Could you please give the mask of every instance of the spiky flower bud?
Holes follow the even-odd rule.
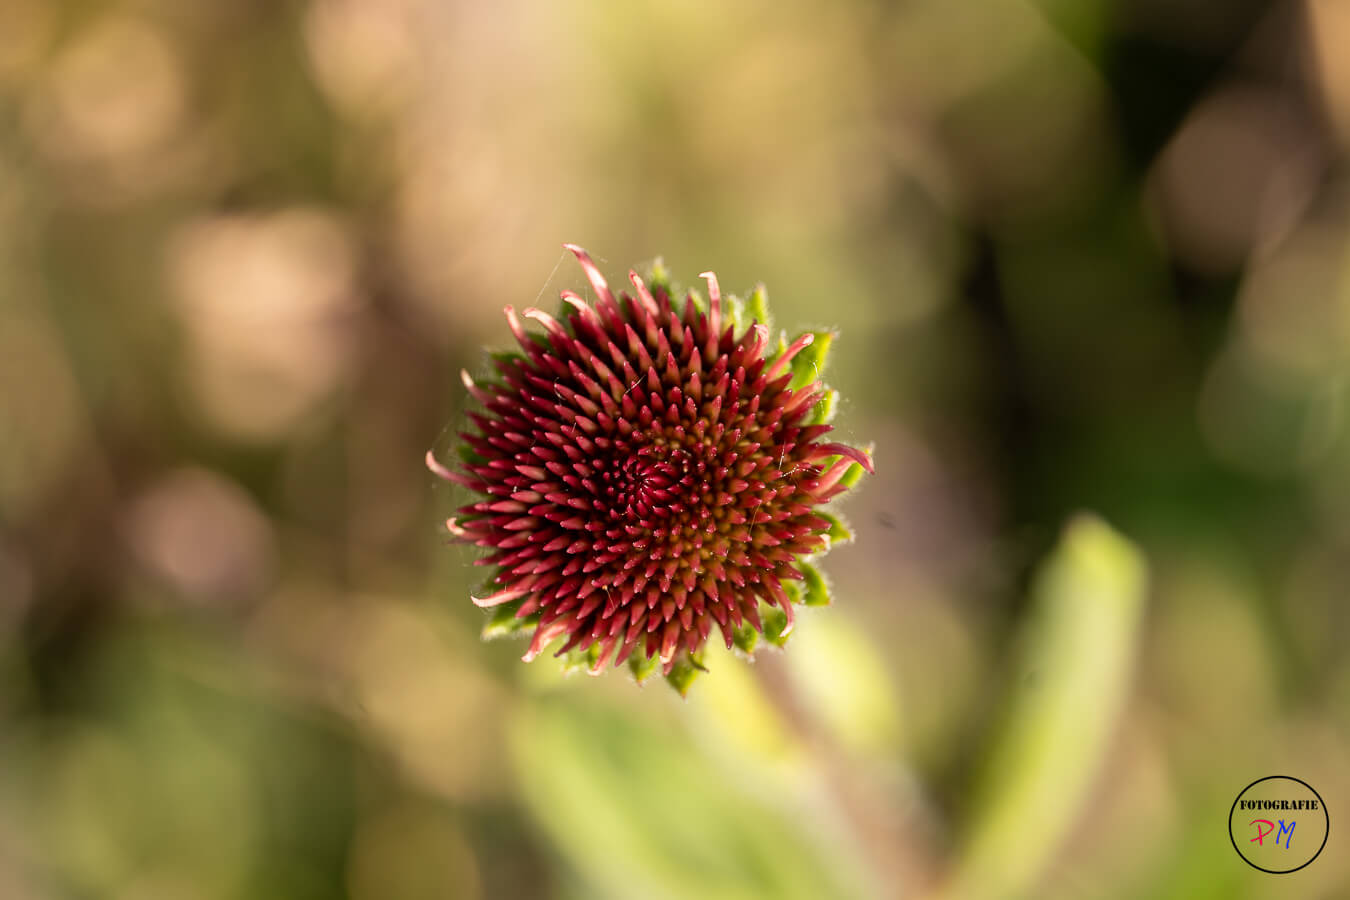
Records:
[[[531,661],[556,639],[565,639],[559,651],[597,672],[627,660],[640,680],[659,665],[682,694],[702,664],[702,651],[715,624],[726,644],[752,653],[759,636],[780,645],[793,628],[793,603],[827,604],[824,581],[808,560],[849,535],[842,521],[819,508],[873,468],[868,454],[843,444],[823,441],[836,395],[817,379],[833,334],[810,332],[771,344],[762,288],[746,302],[722,297],[715,274],[706,271],[708,302],[690,291],[678,313],[660,263],[648,282],[629,271],[636,296],[614,295],[591,258],[578,246],[566,245],[579,261],[595,294],[594,306],[569,290],[558,318],[531,307],[522,314],[542,325],[543,334],[529,334],[509,305],[505,316],[523,352],[494,355],[497,381],[478,383],[463,372],[464,385],[484,410],[468,414],[475,429],[463,433],[462,464],[455,470],[426,455],[434,473],[481,496],[446,523],[452,535],[491,551],[477,563],[496,567],[476,605],[495,608],[486,637],[534,629],[525,659]]]

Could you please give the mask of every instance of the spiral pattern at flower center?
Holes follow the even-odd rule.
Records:
[[[701,466],[696,464],[691,454],[681,446],[668,449],[648,446],[623,460],[614,471],[604,491],[611,518],[624,520],[644,528],[650,528],[654,520],[674,518],[688,512],[696,496]]]

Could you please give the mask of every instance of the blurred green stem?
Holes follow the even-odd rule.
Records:
[[[940,897],[990,900],[1028,896],[1069,833],[1097,779],[1130,693],[1141,616],[1145,605],[1147,576],[1145,559],[1133,544],[1096,517],[1081,514],[1069,523],[1055,551],[1042,568],[1033,587],[1033,613],[1026,626],[1022,660],[1008,704],[1009,714],[988,755],[982,778],[976,785],[976,801],[953,872]]]
[[[920,803],[904,811],[889,796],[879,795],[866,773],[833,736],[808,714],[782,658],[776,654],[760,654],[751,667],[766,697],[808,753],[851,837],[870,869],[869,876],[878,897],[895,898],[923,896],[937,884],[940,876],[940,857],[924,824],[933,818]]]
[[[1026,627],[1021,666],[1006,720],[990,750],[961,849],[950,861],[933,844],[932,814],[919,807],[902,813],[896,804],[878,796],[847,752],[808,714],[781,659],[769,654],[758,659],[753,667],[766,695],[811,755],[859,849],[871,865],[878,897],[931,897],[937,900],[990,900],[1026,896],[1057,851],[1092,788],[1128,695],[1147,581],[1144,558],[1130,542],[1094,516],[1080,516],[1071,521],[1055,551],[1042,568],[1033,588],[1034,611]]]

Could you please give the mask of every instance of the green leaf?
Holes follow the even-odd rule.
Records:
[[[771,318],[769,313],[766,289],[763,285],[757,285],[746,302],[746,312],[752,321],[771,328]]]
[[[688,301],[694,304],[695,310],[699,313],[706,314],[708,310],[708,302],[697,289],[690,289],[687,294]],[[683,313],[682,308],[678,312]]]
[[[839,392],[834,389],[827,389],[821,399],[804,418],[803,425],[810,425],[829,424],[833,419],[838,405]]]
[[[468,443],[460,443],[455,447],[457,456],[465,463],[477,465],[483,465],[487,463],[488,459],[475,451]]]
[[[558,321],[565,324],[570,316],[578,315],[577,309],[568,302],[559,298],[552,315]]]
[[[803,594],[803,603],[807,606],[825,606],[831,603],[826,583],[821,573],[813,566],[805,562],[799,562],[796,567],[804,575],[804,581],[802,586]]]
[[[524,360],[525,358],[523,353],[517,350],[499,350],[489,352],[489,357],[493,363],[493,372],[499,371],[496,364],[515,364]]]
[[[649,286],[654,289],[659,286],[670,292],[670,277],[669,272],[664,263],[663,258],[659,257],[653,261],[648,279]]]
[[[982,779],[975,788],[976,805],[956,870],[954,895],[995,899],[1026,896],[1072,826],[1092,792],[1129,693],[1146,596],[1147,569],[1145,559],[1135,546],[1096,517],[1083,515],[1070,522],[1056,549],[1033,583],[1033,612],[1026,629],[1020,674],[1008,706],[1010,713],[987,759]]]
[[[525,601],[521,599],[502,604],[494,609],[482,632],[482,639],[489,640],[515,636],[525,631],[531,631],[538,625],[539,617],[537,613],[518,618],[516,614]]]
[[[880,645],[866,626],[843,615],[815,617],[794,639],[792,650],[783,657],[795,685],[797,698],[808,713],[851,750],[893,758],[903,735],[901,704],[886,657],[884,645]]]
[[[659,659],[655,656],[649,657],[639,648],[632,653],[628,660],[629,667],[637,681],[641,683],[655,671],[659,664]]]
[[[743,329],[742,320],[743,322],[744,303],[740,298],[732,294],[722,293],[722,326],[723,331],[729,324],[733,330],[733,334],[739,335]]]
[[[862,466],[854,461],[845,471],[840,479],[839,484],[847,488],[852,488],[861,478],[865,472]],[[870,448],[864,451],[870,454]]]
[[[836,336],[834,332],[822,331],[813,331],[814,339],[810,345],[802,349],[789,363],[792,379],[788,386],[794,390],[798,390],[818,380],[825,369],[830,348]]]
[[[681,654],[676,660],[670,673],[665,676],[667,681],[682,697],[687,696],[690,686],[700,673],[708,670],[702,663],[701,654]]]
[[[762,755],[749,755],[707,728],[717,727],[699,689],[681,716],[653,715],[651,704],[613,705],[595,691],[553,694],[512,704],[509,749],[521,801],[578,886],[570,895],[598,900],[635,897],[746,900],[771,897],[777,900],[852,900],[876,894],[862,882],[853,850],[826,827],[798,814],[809,793],[767,791],[748,783],[746,772],[766,767]],[[722,683],[722,665],[711,682]]]
[[[766,604],[761,607],[760,613],[763,629],[763,637],[769,643],[778,647],[783,647],[789,637],[784,632],[787,627],[787,616],[783,610],[775,606],[771,607]]]
[[[574,648],[563,655],[563,672],[568,673],[580,670],[591,670],[599,657],[600,646],[598,642],[583,650]]]
[[[830,523],[830,528],[827,534],[830,541],[831,546],[851,542],[854,538],[854,533],[842,518],[836,514],[818,510],[816,514]]]
[[[758,642],[758,633],[750,623],[743,623],[741,627],[735,629],[733,636],[733,645],[747,655],[753,654]]]

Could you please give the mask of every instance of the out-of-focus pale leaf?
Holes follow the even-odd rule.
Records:
[[[876,753],[894,749],[900,734],[899,699],[894,691],[891,677],[877,646],[864,630],[845,617],[837,615],[822,615],[805,618],[790,652],[783,657],[796,687],[796,694],[807,706],[811,714],[850,750]]]
[[[208,898],[311,898],[333,896],[342,874],[325,868],[349,846],[356,813],[352,793],[353,755],[335,721],[313,712],[300,716],[264,696],[262,672],[227,644],[168,628],[113,634],[91,667],[97,688],[88,693],[99,714],[55,726],[13,729],[0,740],[0,834],[23,835],[18,850],[62,895],[115,896],[125,884],[154,875],[162,885],[208,886],[201,890],[169,889],[167,895]]]
[[[717,674],[704,682],[690,698],[688,704],[690,711],[704,719],[707,724],[699,729],[701,737],[715,742],[716,752],[741,761],[763,780],[767,789],[775,790],[801,778],[806,766],[806,754],[779,709],[767,693],[756,669],[760,661],[748,661],[722,649],[718,645],[709,644],[707,666]],[[760,653],[768,652],[762,646]]]
[[[1033,585],[1034,613],[1028,623],[1022,665],[1004,729],[994,743],[976,793],[976,801],[948,897],[993,900],[1025,896],[1075,820],[1097,774],[1129,692],[1147,583],[1146,562],[1134,545],[1097,518],[1084,515],[1072,521]]]
[[[519,781],[527,806],[567,862],[593,887],[596,896],[715,900],[755,900],[766,897],[808,900],[855,897],[831,860],[830,846],[817,846],[799,824],[810,819],[773,806],[744,789],[677,730],[660,726],[646,716],[590,703],[573,703],[555,694],[547,703],[529,703],[517,714],[512,743]]]

